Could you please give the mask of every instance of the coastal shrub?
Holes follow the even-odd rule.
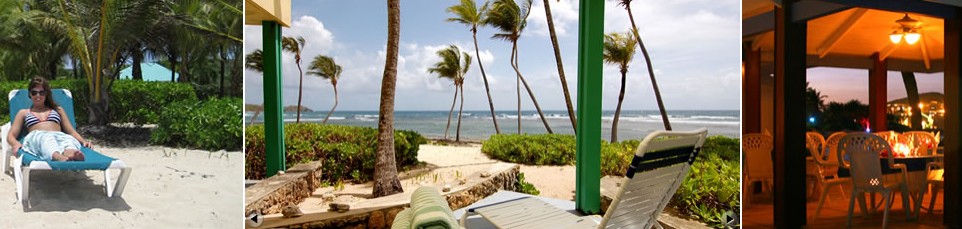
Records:
[[[740,163],[736,160],[725,160],[717,154],[708,153],[703,160],[701,156],[692,166],[689,175],[672,198],[670,204],[683,215],[688,215],[713,227],[724,227],[726,222],[725,212],[739,212],[740,175],[739,177]]]
[[[539,195],[540,191],[532,184],[526,181],[523,172],[519,172],[517,176],[518,176],[516,184],[517,189],[519,189],[515,191],[532,195]]]
[[[575,163],[575,137],[571,135],[551,134],[520,135],[512,134],[491,135],[489,139],[483,142],[481,151],[493,159],[515,163],[530,165],[570,165]],[[602,175],[618,175],[623,176],[639,142],[635,139],[621,142],[611,143],[602,140],[601,151]]]
[[[160,114],[166,107],[178,102],[187,101],[199,101],[190,84],[170,82],[151,82],[127,80],[116,80],[113,85],[109,105],[111,122],[120,123],[133,123],[139,125],[149,123],[158,123]]]
[[[573,135],[548,134],[525,135],[509,134],[497,134],[490,136],[488,140],[484,141],[482,147],[481,151],[485,154],[494,159],[515,163],[534,165],[568,165],[574,163],[575,149],[575,139]]]
[[[719,135],[714,136],[709,136],[704,144],[703,144],[701,152],[698,159],[703,160],[707,159],[708,155],[718,155],[722,160],[731,161],[740,161],[740,140],[737,138],[731,138]]]
[[[181,101],[164,107],[158,118],[157,128],[152,131],[150,143],[181,147],[188,147],[209,150],[237,150],[241,148],[243,122],[241,113],[242,107],[242,100],[238,98],[215,99],[204,101]]]
[[[714,227],[724,226],[726,212],[737,212],[739,207],[740,176],[739,139],[720,136],[712,136],[707,138],[696,161],[693,165],[690,174],[673,197],[670,205],[685,215],[689,215]],[[541,135],[492,135],[489,140],[483,143],[482,152],[494,159],[515,163],[531,165],[568,165],[574,163],[575,147],[575,140],[573,135],[543,134]],[[613,143],[601,141],[601,175],[623,176],[640,142],[637,139]]]
[[[109,113],[111,122],[143,124],[148,123],[157,123],[160,112],[167,106],[180,101],[198,101],[197,97],[189,84],[166,82],[155,82],[124,80],[118,80],[113,83],[110,94]],[[71,90],[75,107],[74,111],[78,126],[85,126],[89,116],[85,106],[88,102],[89,91],[87,81],[83,79],[63,79],[50,81],[51,88],[63,88]],[[2,81],[0,85],[0,92],[6,93],[14,89],[24,89],[29,81]],[[7,112],[10,104],[4,99],[0,104],[0,111]],[[9,122],[9,117],[0,116],[0,122]]]
[[[286,153],[286,166],[291,167],[299,163],[321,160],[323,174],[321,179],[330,183],[334,183],[339,180],[351,178],[356,182],[366,182],[372,178],[376,159],[377,143],[377,128],[336,125],[327,125],[315,123],[302,123],[300,124],[285,124],[284,131]],[[245,131],[245,178],[250,179],[262,179],[266,177],[264,125],[253,125],[247,127]],[[417,155],[419,145],[427,143],[426,138],[416,132],[403,130],[395,130],[395,151],[396,165],[400,168],[410,167],[418,164]]]

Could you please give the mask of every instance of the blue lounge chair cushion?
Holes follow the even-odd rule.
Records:
[[[29,166],[32,161],[43,161],[48,163],[53,170],[106,170],[115,159],[104,155],[89,148],[83,147],[81,150],[85,157],[85,161],[46,161],[31,154],[25,153],[22,149],[17,153],[23,157],[23,166]]]

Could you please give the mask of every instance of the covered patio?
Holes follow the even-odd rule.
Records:
[[[743,5],[743,134],[768,133],[772,136],[772,161],[773,195],[765,200],[766,195],[751,195],[755,192],[753,183],[744,182],[743,198],[763,196],[743,205],[744,226],[748,228],[798,228],[806,225],[812,228],[843,226],[848,213],[848,195],[851,191],[851,181],[843,185],[844,199],[838,188],[833,188],[830,201],[825,204],[816,222],[811,220],[819,199],[812,200],[806,192],[789,190],[807,190],[811,184],[806,175],[806,123],[810,121],[805,111],[807,70],[816,67],[829,67],[867,70],[869,97],[868,127],[865,132],[887,131],[887,75],[888,71],[914,73],[942,73],[944,77],[944,123],[941,127],[942,148],[940,157],[944,164],[944,189],[936,201],[936,209],[945,209],[931,214],[923,210],[919,219],[909,219],[902,213],[901,198],[897,194],[889,218],[889,226],[910,228],[947,227],[954,228],[962,227],[962,220],[955,216],[962,215],[960,199],[960,149],[962,114],[960,107],[960,49],[962,42],[962,4],[945,1],[905,1],[891,0],[869,1],[825,0],[744,0]],[[880,214],[867,218],[856,218],[852,225],[878,227],[882,218]],[[930,194],[926,193],[922,204],[928,207]],[[907,17],[915,21],[901,20]]]

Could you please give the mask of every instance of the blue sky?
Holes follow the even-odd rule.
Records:
[[[632,9],[642,37],[650,54],[663,98],[669,110],[739,109],[740,87],[740,0],[683,0],[679,1],[634,1]],[[303,36],[307,41],[302,56],[302,66],[306,66],[314,56],[321,54],[332,56],[344,69],[338,84],[340,101],[337,110],[377,110],[386,44],[386,4],[381,1],[292,0],[292,27],[283,29],[284,36]],[[474,56],[472,37],[468,26],[444,20],[454,15],[444,11],[448,6],[459,4],[459,0],[401,1],[401,33],[396,101],[396,110],[448,110],[455,91],[452,82],[427,73],[426,69],[439,60],[435,52],[453,43]],[[519,68],[534,92],[543,110],[564,110],[565,105],[541,1],[535,1],[528,24],[519,42]],[[490,39],[496,29],[485,27],[478,30],[480,55],[490,82],[496,110],[516,110],[515,74],[509,63],[511,43]],[[550,1],[570,93],[576,98],[577,68],[578,4],[573,0]],[[639,49],[628,71],[624,110],[653,110],[657,108],[642,55]],[[304,75],[303,105],[316,110],[328,110],[334,103],[331,83],[316,76]],[[465,110],[487,110],[487,99],[476,58],[465,80]],[[298,73],[292,54],[285,54],[283,61],[284,89],[283,104],[296,105]],[[603,109],[614,110],[620,84],[620,75],[616,66],[604,65]],[[612,1],[606,1],[605,32],[626,32],[630,27],[627,12]],[[247,69],[245,77],[245,103],[256,104],[263,103],[262,75]],[[261,27],[245,26],[245,54],[262,46]],[[534,110],[531,101],[522,91],[523,110]]]

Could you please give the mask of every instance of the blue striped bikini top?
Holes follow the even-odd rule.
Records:
[[[32,126],[45,121],[50,121],[55,122],[59,124],[61,123],[61,118],[59,114],[56,110],[52,109],[51,110],[49,114],[46,119],[46,120],[41,121],[34,112],[28,110],[28,113],[25,118],[25,124],[28,129]]]

